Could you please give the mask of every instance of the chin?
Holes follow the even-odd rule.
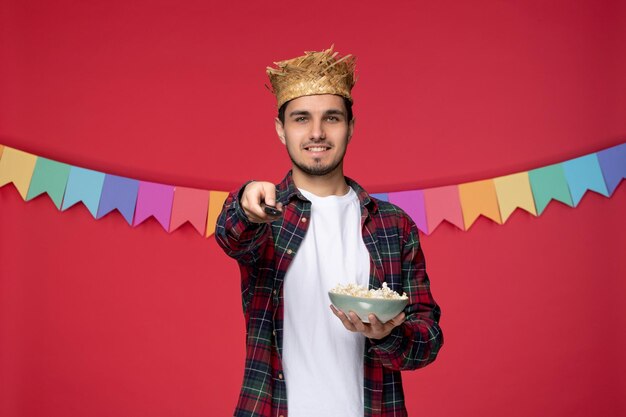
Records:
[[[307,166],[297,166],[301,171],[309,175],[314,176],[324,176],[332,173],[336,171],[338,167],[338,165],[333,166],[330,165],[326,166],[317,166],[313,167]]]

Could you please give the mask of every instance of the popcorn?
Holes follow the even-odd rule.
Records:
[[[382,288],[376,289],[367,289],[367,287],[353,283],[349,283],[344,285],[338,284],[330,290],[331,293],[367,298],[390,299],[408,299],[406,292],[401,295],[389,288],[386,282],[383,281]]]

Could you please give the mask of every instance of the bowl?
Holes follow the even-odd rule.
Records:
[[[388,321],[403,311],[408,303],[408,298],[404,299],[394,299],[374,298],[358,297],[347,295],[334,293],[329,291],[329,297],[333,306],[347,314],[350,311],[355,312],[360,319],[365,323],[369,323],[368,314],[375,314],[380,321],[384,323]]]

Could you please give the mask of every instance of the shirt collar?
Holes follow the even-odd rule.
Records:
[[[308,201],[296,187],[292,177],[292,170],[290,170],[278,186],[278,191],[277,200],[283,203],[283,205],[287,205],[292,199],[297,198],[303,201],[308,202]],[[378,208],[376,201],[370,197],[370,195],[354,180],[348,177],[344,177],[347,183],[355,192],[360,202],[361,207],[365,208],[372,213],[376,212]]]

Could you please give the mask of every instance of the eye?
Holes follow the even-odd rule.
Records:
[[[339,121],[339,118],[335,116],[327,116],[327,120],[332,122]]]
[[[295,121],[298,122],[305,121],[306,119],[306,117],[302,116],[298,116],[300,117],[296,117]]]

